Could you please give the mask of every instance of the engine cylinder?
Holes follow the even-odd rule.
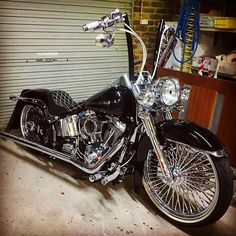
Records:
[[[77,115],[72,115],[74,116],[69,116],[63,119],[60,119],[56,124],[57,136],[68,137],[74,137],[79,135],[79,133],[77,127]]]
[[[86,134],[90,136],[90,135],[94,135],[97,131],[98,127],[96,120],[92,119],[86,119],[84,123],[84,126],[83,127]]]

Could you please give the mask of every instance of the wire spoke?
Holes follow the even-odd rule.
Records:
[[[206,204],[206,206],[208,206],[212,200],[213,199],[209,199],[209,200],[208,202],[202,198],[202,195],[205,195],[205,192],[202,192],[200,189],[193,185],[189,183],[186,184],[190,187],[193,187],[192,193],[194,190],[195,194],[199,197],[198,198],[204,207],[205,202]],[[207,198],[208,200],[208,197]]]
[[[179,166],[179,168],[183,169],[187,166],[194,161],[195,162],[198,160],[196,159],[198,156],[199,155],[202,153],[198,153],[192,157],[184,166]]]
[[[182,155],[179,159],[180,159],[179,167],[180,167],[184,164],[187,159],[188,157],[189,159],[189,156],[191,152],[190,153],[191,149],[188,148],[187,154],[186,154],[183,159]],[[182,163],[181,161],[182,158]]]
[[[163,175],[158,161],[153,151],[149,151],[148,158],[147,156],[145,171],[147,177],[145,178],[151,190],[153,202],[166,210],[165,211],[174,216],[186,219],[190,218],[193,219],[199,217],[209,211],[210,211],[216,198],[216,190],[217,186],[216,181],[216,170],[212,167],[212,162],[208,154],[190,147],[190,146],[182,144],[171,142],[168,148],[164,149],[163,152],[168,162],[172,173],[172,177],[168,179]]]
[[[195,194],[197,194],[195,190],[194,190],[189,186],[185,184],[183,185],[187,188],[185,189],[189,189],[188,193],[189,197],[190,195],[192,199],[188,198],[190,199],[189,202],[193,208],[196,208],[195,212],[196,211],[200,209],[202,208],[199,208],[199,204],[196,200],[195,196],[194,196],[193,192],[195,192]],[[195,205],[192,205],[193,204]]]
[[[182,171],[185,172],[192,170],[190,169],[195,169],[200,166],[205,168],[207,168],[207,164],[208,165],[211,163],[206,164],[203,166],[201,165],[206,161],[204,160],[200,161],[202,162],[195,163],[195,165],[191,166],[184,170]],[[211,167],[208,168],[211,169]]]
[[[198,181],[199,182],[191,180],[190,180],[186,181],[189,183],[189,182],[193,184],[200,185],[203,187],[208,188],[206,189],[210,188],[215,187],[215,182],[209,181],[209,183],[208,184],[202,183]]]

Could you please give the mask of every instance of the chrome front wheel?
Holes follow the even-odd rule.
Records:
[[[162,173],[157,158],[151,149],[147,151],[147,158],[144,167],[143,185],[149,196],[158,209],[162,211],[167,216],[178,223],[190,225],[200,225],[214,222],[222,216],[228,207],[231,199],[232,190],[226,189],[227,188],[232,188],[232,180],[230,174],[230,168],[226,158],[214,160],[210,155],[203,151],[200,151],[187,145],[171,142],[170,146],[163,151],[169,163],[172,176],[168,180]]]

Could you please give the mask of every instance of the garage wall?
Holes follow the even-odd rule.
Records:
[[[154,45],[155,43],[158,26],[161,19],[168,20],[172,20],[173,16],[172,11],[173,7],[177,7],[175,10],[179,10],[178,5],[179,1],[163,0],[146,0],[140,1],[136,0],[135,2],[134,0],[133,21],[134,29],[141,37],[144,41],[145,45],[146,45],[148,54],[148,58],[152,58],[153,56]],[[139,43],[134,41],[134,48],[135,48],[134,52],[135,60],[142,60],[142,49]],[[141,19],[145,19],[148,20],[148,24],[141,24]]]
[[[99,19],[108,13],[113,9],[118,8],[127,13],[131,16],[132,0],[104,0],[106,1],[92,0],[87,1],[81,0],[9,0],[5,1],[0,1],[0,108],[0,128],[5,127],[12,111],[15,103],[9,100],[9,95],[19,95],[22,89],[31,88],[38,88],[61,89],[66,91],[77,101],[84,99],[95,93],[111,83],[122,74],[128,71],[127,47],[126,46],[125,35],[119,34],[112,48],[106,49],[95,47],[95,37],[102,30],[86,33],[82,31],[81,26],[86,23]]]

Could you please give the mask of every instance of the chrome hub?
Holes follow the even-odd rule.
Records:
[[[183,181],[183,176],[180,168],[177,166],[178,167],[174,167],[174,169],[172,171],[172,183],[176,185],[181,184]]]

